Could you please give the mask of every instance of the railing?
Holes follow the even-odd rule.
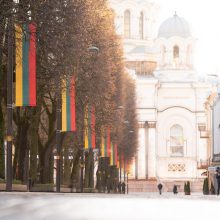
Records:
[[[214,154],[213,156],[213,160],[211,161],[216,162],[220,162],[220,154]]]

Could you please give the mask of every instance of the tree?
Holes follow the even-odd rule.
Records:
[[[203,193],[204,195],[208,195],[209,193],[209,189],[208,178],[205,178],[203,184]]]
[[[188,181],[184,183],[184,189],[185,195],[190,195],[191,192],[190,187],[190,182]]]
[[[6,74],[7,48],[5,40],[7,33],[7,18],[12,16],[14,23],[22,25],[31,22],[36,24],[37,30],[37,107],[27,108],[22,107],[14,109],[13,117],[14,121],[15,152],[14,163],[14,177],[26,183],[28,174],[27,162],[30,154],[30,175],[33,180],[48,183],[53,182],[54,157],[56,138],[56,131],[57,109],[59,109],[59,96],[64,86],[63,81],[74,75],[76,83],[76,116],[77,132],[62,134],[61,142],[63,146],[64,164],[62,171],[66,182],[73,182],[79,180],[80,154],[84,141],[84,110],[87,105],[95,106],[97,147],[100,147],[101,128],[110,126],[112,140],[120,144],[125,141],[122,145],[126,147],[127,158],[131,158],[135,151],[137,135],[136,131],[137,125],[135,113],[135,94],[134,84],[124,71],[123,57],[119,39],[115,32],[114,25],[114,14],[108,7],[106,0],[99,1],[95,0],[65,0],[41,1],[21,0],[19,1],[2,1],[0,12],[1,19],[0,42],[0,76],[1,94],[5,94],[6,90],[5,80]],[[5,112],[6,104],[5,95],[0,95],[0,111],[3,117],[3,123],[0,127],[0,143],[2,142],[5,129],[6,116]],[[92,154],[89,155],[86,161],[86,170],[92,168]],[[94,53],[87,49],[92,46],[99,47],[99,53]],[[123,120],[130,120],[129,128],[123,125]],[[85,184],[90,183],[91,174],[86,176]],[[118,106],[125,106],[120,113],[116,110]],[[3,163],[0,156],[0,170]],[[129,134],[128,129],[135,132]],[[71,154],[72,160],[67,155]],[[38,179],[38,172],[41,177]]]

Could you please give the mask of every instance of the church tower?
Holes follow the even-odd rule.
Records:
[[[129,177],[135,181],[129,185],[130,190],[147,191],[157,190],[156,185],[158,180],[163,182],[167,191],[172,190],[173,184],[179,185],[181,191],[185,181],[191,181],[193,189],[202,190],[203,177],[202,174],[206,171],[202,165],[207,164],[209,159],[209,154],[208,141],[206,137],[202,136],[201,129],[206,130],[207,118],[204,106],[208,93],[216,89],[215,85],[203,80],[200,81],[194,68],[194,64],[193,60],[196,40],[193,38],[189,23],[183,18],[176,14],[166,20],[161,24],[156,34],[156,20],[159,8],[155,2],[146,0],[109,0],[110,5],[115,12],[115,24],[117,33],[122,39],[124,52],[125,64],[128,72],[134,74],[136,86],[136,109],[139,126],[138,133],[138,148],[137,153],[133,161],[132,168],[129,173]],[[146,186],[152,184],[152,189],[147,189]]]
[[[157,67],[157,71],[155,73],[156,76],[162,79],[163,78],[167,80],[171,79],[172,80],[184,80],[185,77],[192,80],[195,75],[194,68],[194,64],[193,60],[195,47],[195,38],[192,37],[190,26],[188,22],[182,17],[178,16],[175,11],[175,15],[165,20],[161,25],[158,32],[158,37],[156,40],[156,45],[158,53]]]

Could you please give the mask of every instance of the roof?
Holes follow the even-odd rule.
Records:
[[[175,13],[174,16],[171,17],[165,20],[161,25],[159,29],[158,36],[159,37],[169,38],[174,36],[178,36],[184,38],[190,37],[191,36],[191,32],[189,24],[184,18],[180,17]]]

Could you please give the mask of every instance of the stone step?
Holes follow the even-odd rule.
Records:
[[[157,181],[139,180],[129,180],[128,185],[129,183],[129,191],[132,192],[158,192],[157,183]],[[163,192],[172,192],[174,184],[177,185],[178,191],[180,192],[184,192],[184,181],[162,181],[163,185]],[[203,184],[203,180],[199,180],[195,181],[191,181],[190,184],[191,188],[191,192],[202,192]]]

